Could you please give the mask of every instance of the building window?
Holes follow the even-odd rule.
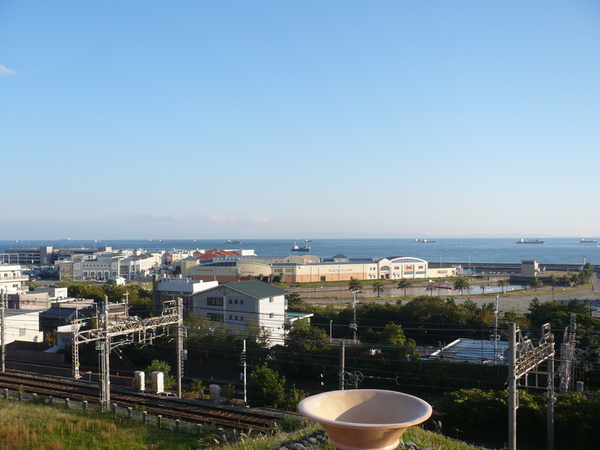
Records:
[[[224,315],[222,314],[212,313],[208,313],[207,316],[211,321],[220,322],[222,322],[224,319]]]
[[[223,298],[219,297],[208,297],[207,300],[207,305],[210,306],[223,306]]]
[[[235,299],[235,303],[237,306],[238,302],[238,299]]]
[[[272,297],[270,297],[269,300],[270,303],[273,303],[274,302],[274,298]]]
[[[229,315],[229,320],[231,321],[233,316],[231,315]]]
[[[274,313],[270,313],[269,316],[270,319],[273,319],[274,317]]]
[[[232,304],[232,299],[229,299],[228,303],[231,304]]]
[[[240,299],[240,304],[243,305],[244,304],[244,300],[242,299]]]

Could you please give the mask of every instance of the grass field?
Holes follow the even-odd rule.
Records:
[[[118,450],[153,449],[262,450],[278,449],[284,443],[305,438],[319,428],[316,424],[310,423],[293,432],[276,431],[272,436],[246,435],[239,436],[236,443],[226,443],[216,429],[207,426],[203,435],[193,435],[161,429],[121,416],[93,411],[68,410],[63,407],[16,400],[1,400],[0,405],[0,448],[20,450],[58,450],[95,449]],[[425,431],[417,427],[413,427],[404,434],[404,441],[415,441],[420,446],[438,450],[472,450],[476,448],[447,438],[441,435]],[[324,442],[317,450],[333,450],[332,446]]]

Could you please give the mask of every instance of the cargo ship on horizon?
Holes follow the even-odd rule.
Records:
[[[546,242],[542,240],[538,239],[534,240],[530,240],[520,239],[520,240],[515,242],[518,244],[545,244]]]

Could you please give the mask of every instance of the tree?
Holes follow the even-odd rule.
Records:
[[[372,285],[373,289],[374,290],[372,291],[377,293],[377,297],[380,297],[383,292],[385,287],[385,283],[384,280],[375,280]]]
[[[315,352],[320,352],[330,347],[330,339],[326,332],[322,329],[311,325],[307,320],[299,320],[294,322],[290,330],[286,335],[285,348],[295,354],[305,355]]]
[[[552,300],[554,300],[555,288],[555,287],[557,283],[557,279],[555,275],[551,275],[549,278],[549,280],[552,290]]]
[[[402,289],[404,292],[404,296],[406,297],[407,295],[406,289],[412,284],[412,281],[408,279],[402,278],[403,279],[399,280],[396,287],[399,289]]]
[[[528,285],[536,291],[537,291],[538,288],[542,286],[542,284],[539,278],[534,276],[532,278],[528,284]]]
[[[251,374],[248,387],[248,402],[253,406],[257,406],[277,408],[285,403],[285,392],[284,388],[285,382],[285,377],[279,375],[279,373],[269,368],[265,362],[263,365],[256,368]]]
[[[234,386],[230,384],[228,384],[221,387],[221,396],[227,399],[230,403],[233,402],[234,392]]]
[[[163,380],[165,390],[169,390],[175,382],[175,378],[169,374],[171,369],[171,367],[167,362],[154,359],[151,363],[145,370],[145,373],[148,380],[151,380],[151,374],[156,371],[163,372],[164,376]]]
[[[193,379],[190,386],[190,391],[198,394],[198,398],[201,399],[204,392],[205,387],[202,381],[198,379]]]
[[[502,289],[502,293],[504,294],[505,292],[504,288],[509,284],[509,280],[505,279],[502,279],[497,281],[498,285],[500,285]]]
[[[582,268],[580,272],[580,277],[582,281],[582,283],[586,283],[590,281],[590,280],[593,275],[594,270],[592,265],[588,262],[586,262]]]
[[[304,301],[301,297],[297,292],[292,292],[294,293],[287,294],[286,297],[289,309],[293,309],[302,306],[306,303]]]
[[[433,291],[436,290],[437,286],[436,283],[432,282],[430,282],[430,283],[426,285],[425,290],[430,292],[430,296],[433,296]]]
[[[299,402],[308,396],[308,394],[302,390],[296,388],[296,384],[293,384],[292,389],[285,396],[284,404],[282,405],[284,409],[288,411],[297,412],[297,406]]]
[[[360,291],[361,289],[362,284],[361,284],[360,280],[354,278],[350,280],[348,289],[351,291]]]
[[[454,289],[459,290],[461,291],[461,295],[463,293],[464,289],[470,289],[471,287],[470,283],[468,281],[465,277],[460,277],[455,281],[454,285]]]

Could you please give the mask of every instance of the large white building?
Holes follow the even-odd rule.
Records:
[[[251,258],[238,258],[234,257],[218,258],[208,263],[187,265],[182,264],[182,273],[194,279],[201,280],[217,280],[221,282],[228,282],[253,278],[270,277],[286,283],[298,283],[361,280],[372,280],[379,279],[390,280],[436,278],[456,275],[456,267],[430,268],[427,261],[412,257],[364,258],[349,258],[340,254],[330,259],[321,259],[311,255],[269,259]]]
[[[23,288],[24,284],[30,278],[22,273],[23,269],[20,265],[4,265],[0,264],[0,291],[4,294],[15,294],[24,290]]]
[[[284,327],[286,320],[286,302],[285,297],[287,291],[258,280],[250,280],[238,282],[226,283],[191,296],[191,313],[199,317],[222,323],[230,328],[246,330],[253,326],[268,333],[268,345],[282,344],[285,332]]]
[[[95,255],[73,255],[73,257],[67,260],[60,260],[55,263],[55,267],[59,275],[59,280],[106,280],[113,277],[122,277],[129,280],[137,280],[146,277],[159,267],[159,263],[156,256],[137,251],[122,251],[117,252],[99,253]]]

